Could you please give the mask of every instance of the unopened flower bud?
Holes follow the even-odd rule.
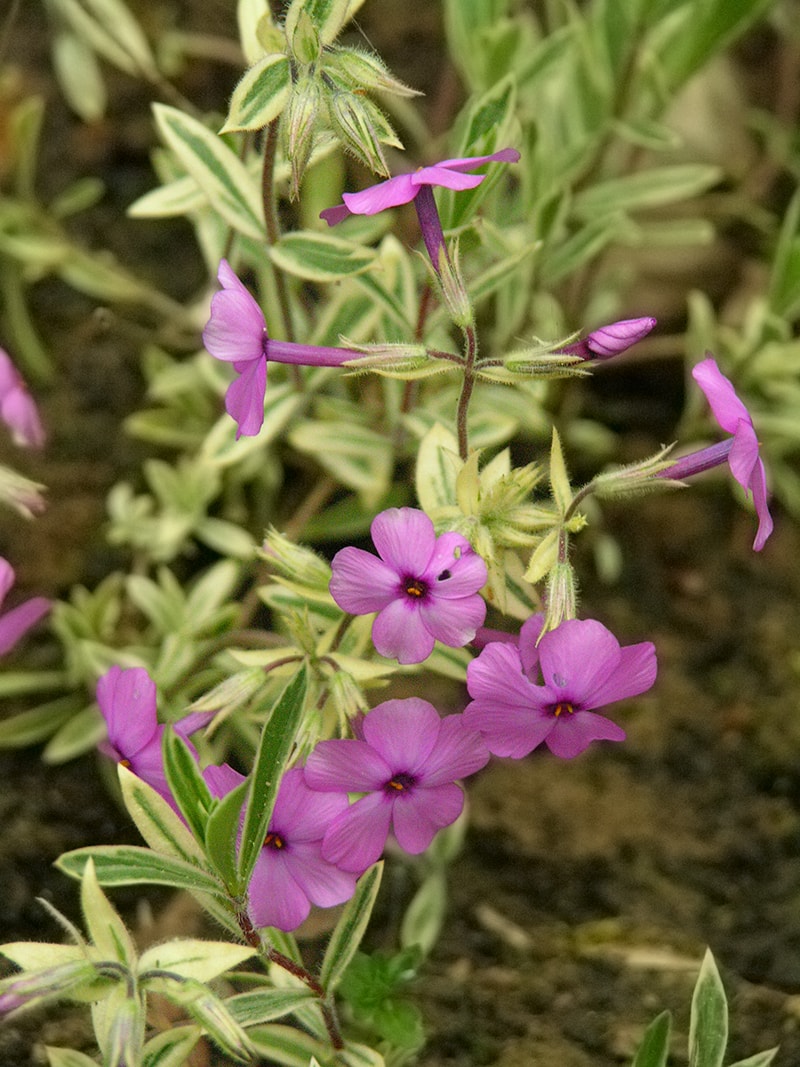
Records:
[[[30,519],[43,512],[46,505],[41,492],[46,488],[42,484],[32,481],[8,467],[0,465],[0,503],[4,503],[11,507],[24,517]]]
[[[460,268],[458,243],[454,246],[452,258],[448,254],[443,243],[438,251],[437,273],[444,301],[453,322],[462,329],[474,324],[474,313]]]
[[[595,360],[611,358],[625,351],[643,339],[656,326],[656,319],[651,316],[619,321],[593,331],[583,340],[558,350],[562,353],[579,356],[583,360]]]
[[[577,612],[577,586],[574,568],[567,562],[557,562],[552,568],[548,576],[546,599],[546,609],[543,627],[543,633],[554,629],[567,619],[575,619]]]
[[[299,194],[299,187],[313,147],[314,131],[321,101],[321,93],[318,82],[312,78],[303,77],[296,82],[284,116],[285,151],[292,167],[291,195],[294,200]]]
[[[389,170],[381,146],[377,129],[372,114],[374,107],[366,98],[362,98],[349,91],[335,91],[328,102],[330,118],[345,147],[360,159],[375,172],[388,176]]]
[[[330,565],[310,549],[299,545],[271,526],[267,531],[260,554],[273,570],[307,589],[327,594],[331,575]]]
[[[44,998],[63,996],[80,986],[92,984],[98,977],[96,966],[90,961],[84,958],[61,964],[35,972],[25,973],[5,979],[0,985],[0,1018],[14,1011],[27,1007],[31,1007]]]

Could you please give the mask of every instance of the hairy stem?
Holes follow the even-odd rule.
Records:
[[[468,408],[475,382],[475,367],[478,348],[477,337],[474,326],[470,325],[464,328],[465,349],[464,370],[464,376],[461,393],[458,402],[456,422],[460,457],[466,462],[468,455]]]

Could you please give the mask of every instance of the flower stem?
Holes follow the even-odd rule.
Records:
[[[461,393],[459,398],[456,418],[460,459],[466,461],[468,457],[468,408],[475,382],[475,366],[478,348],[476,331],[472,324],[464,328],[465,347],[464,376]]]

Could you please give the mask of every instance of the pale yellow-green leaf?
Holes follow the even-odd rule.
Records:
[[[557,430],[553,427],[550,461],[550,481],[553,498],[560,515],[564,516],[572,500],[572,492],[559,436]]]
[[[458,444],[454,435],[441,424],[435,423],[424,436],[419,446],[416,471],[416,486],[417,498],[422,509],[433,516],[438,509],[454,506],[457,502],[456,482],[458,474],[464,464],[458,453]]]
[[[559,531],[555,528],[545,536],[532,554],[529,564],[524,576],[525,581],[535,585],[542,581],[550,571],[557,561],[559,537]]]
[[[77,945],[34,942],[15,942],[0,946],[0,953],[24,970],[33,971],[79,961],[86,958],[87,953],[85,948]]]
[[[253,956],[257,950],[249,946],[197,939],[175,939],[148,949],[141,955],[138,973],[143,974],[149,970],[164,970],[203,982],[209,981]]]
[[[247,70],[235,88],[231,98],[228,116],[221,132],[256,130],[266,126],[281,114],[289,98],[292,86],[289,58],[281,53],[273,53],[263,57]]]
[[[128,812],[148,845],[154,850],[200,866],[203,870],[208,871],[208,866],[202,850],[185,825],[161,796],[153,789],[120,763],[118,771],[122,795]]]
[[[137,955],[136,948],[122,920],[100,888],[93,861],[88,859],[81,882],[81,907],[87,932],[92,942],[103,957],[115,960],[130,968],[134,966]]]
[[[459,472],[456,479],[456,493],[458,505],[465,516],[475,516],[480,514],[480,501],[481,479],[479,473],[479,462],[480,454],[479,450],[473,450]]]

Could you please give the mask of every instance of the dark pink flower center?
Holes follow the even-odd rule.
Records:
[[[287,843],[284,837],[280,834],[276,832],[271,831],[266,834],[263,847],[279,851],[284,849]]]
[[[425,597],[428,592],[428,586],[426,582],[420,579],[409,577],[403,580],[402,586],[403,590],[408,597],[415,600],[419,600]]]
[[[394,775],[385,785],[384,789],[387,794],[392,796],[410,791],[416,783],[416,778],[409,774],[403,772]]]
[[[552,710],[553,715],[558,718],[563,714],[573,714],[575,709],[571,703],[567,702],[560,702],[554,706]]]

